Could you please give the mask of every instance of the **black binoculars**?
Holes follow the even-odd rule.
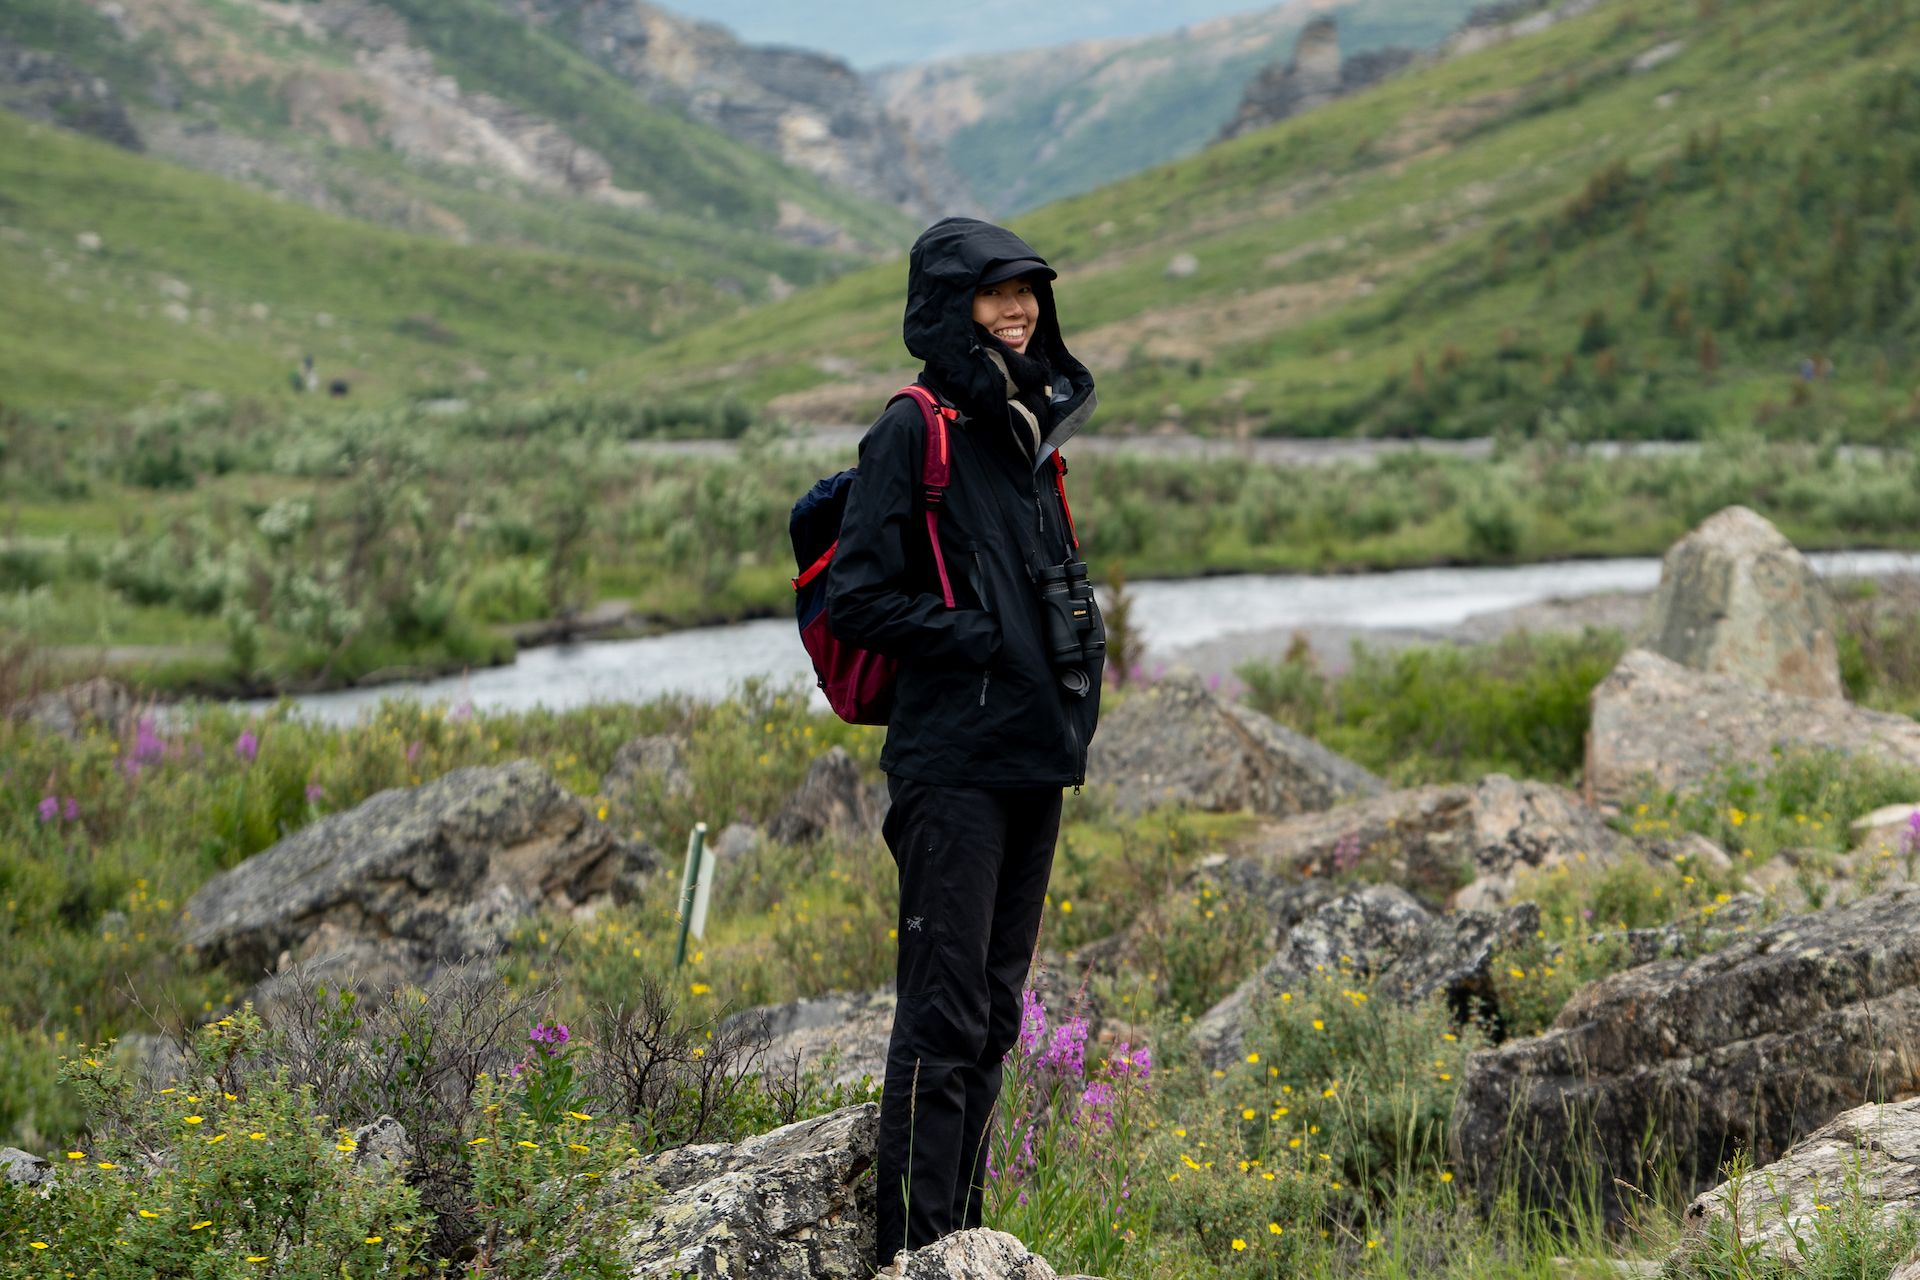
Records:
[[[1091,685],[1087,667],[1104,656],[1106,642],[1104,628],[1085,563],[1076,559],[1042,569],[1035,580],[1041,608],[1048,659],[1063,688],[1077,696],[1085,696]]]

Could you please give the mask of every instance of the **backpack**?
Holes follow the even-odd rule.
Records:
[[[818,683],[836,714],[851,724],[885,725],[890,717],[898,660],[847,643],[835,636],[828,625],[825,575],[838,545],[839,529],[847,498],[858,473],[854,467],[820,480],[793,507],[788,528],[800,574],[791,580],[796,594],[796,615],[802,643],[811,657]],[[958,411],[939,402],[929,390],[916,384],[907,386],[890,398],[888,404],[910,397],[920,408],[926,434],[922,474],[926,525],[945,607],[953,608],[955,602],[938,535],[938,517],[942,499],[951,477],[948,430]]]

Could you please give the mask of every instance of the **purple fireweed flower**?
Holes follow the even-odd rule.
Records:
[[[1920,853],[1920,808],[1916,808],[1909,816],[1903,836],[1904,851],[1909,854]]]
[[[165,753],[165,744],[158,734],[155,722],[152,717],[141,717],[136,724],[134,736],[119,765],[128,778],[135,778],[144,767],[162,759]]]
[[[76,821],[79,816],[79,808],[76,798],[70,796],[65,799],[63,815],[67,821]]]
[[[250,764],[256,759],[259,747],[259,738],[250,730],[243,730],[234,743],[234,753],[243,763]]]
[[[1078,1119],[1082,1124],[1101,1131],[1111,1129],[1114,1123],[1113,1105],[1114,1093],[1112,1086],[1104,1081],[1095,1081],[1088,1084],[1081,1093]]]
[[[1143,1045],[1135,1049],[1127,1041],[1120,1041],[1107,1061],[1106,1075],[1111,1079],[1118,1080],[1134,1079],[1144,1084],[1150,1079],[1152,1067],[1151,1046]]]
[[[51,822],[58,818],[60,810],[60,802],[56,796],[50,794],[43,797],[36,806],[39,819],[42,823]]]
[[[324,796],[324,789],[319,783],[309,782],[305,788],[305,797],[309,803],[318,803]]]
[[[1084,1075],[1084,1054],[1088,1025],[1084,1018],[1075,1015],[1065,1023],[1054,1029],[1047,1049],[1040,1059],[1040,1066],[1062,1076],[1078,1079]]]
[[[411,766],[416,762],[423,749],[423,743],[419,740],[411,741],[405,751],[405,761]]]
[[[1031,988],[1022,988],[1022,1010],[1018,1046],[1022,1054],[1030,1056],[1037,1051],[1045,1035],[1047,1024],[1046,1010],[1043,1001]]]
[[[464,699],[452,707],[447,714],[447,720],[454,722],[464,722],[471,719],[474,714],[474,706],[470,699]]]
[[[558,1056],[562,1048],[569,1041],[569,1030],[565,1024],[557,1024],[550,1026],[543,1024],[537,1024],[529,1033],[529,1038],[532,1043],[543,1046],[548,1056]]]

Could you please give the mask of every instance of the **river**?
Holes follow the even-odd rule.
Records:
[[[1508,567],[1446,568],[1349,575],[1239,575],[1131,584],[1134,622],[1148,652],[1158,661],[1178,661],[1181,651],[1238,633],[1284,634],[1293,629],[1342,628],[1356,631],[1446,628],[1474,616],[1569,597],[1652,590],[1659,581],[1660,561],[1651,557],[1562,562]],[[469,704],[480,711],[563,708],[599,701],[643,701],[665,695],[718,699],[752,676],[811,685],[812,673],[791,619],[779,618],[727,626],[694,629],[638,639],[527,649],[509,666],[479,670],[465,676],[308,695],[295,699],[303,712],[328,723],[350,723],[384,698],[410,696],[429,703]],[[1817,553],[1808,558],[1829,577],[1920,572],[1920,555],[1890,552]]]

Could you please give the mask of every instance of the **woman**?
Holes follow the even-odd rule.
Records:
[[[1058,273],[1012,232],[974,219],[947,218],[924,231],[911,252],[903,333],[909,351],[925,363],[917,381],[960,415],[948,435],[952,469],[932,546],[920,480],[927,433],[913,401],[895,400],[864,437],[828,581],[828,622],[841,639],[901,660],[882,760],[892,804],[883,831],[900,873],[897,1003],[879,1123],[878,1261],[981,1222],[984,1145],[1001,1082],[1001,1061],[1017,1039],[1023,986],[1037,937],[1065,786],[1081,784],[1098,713],[1104,641],[1091,599],[1063,608],[1073,585],[1085,581],[1055,455],[1095,407],[1092,377],[1062,341],[1051,286]],[[936,552],[952,584],[953,606],[942,596]]]

